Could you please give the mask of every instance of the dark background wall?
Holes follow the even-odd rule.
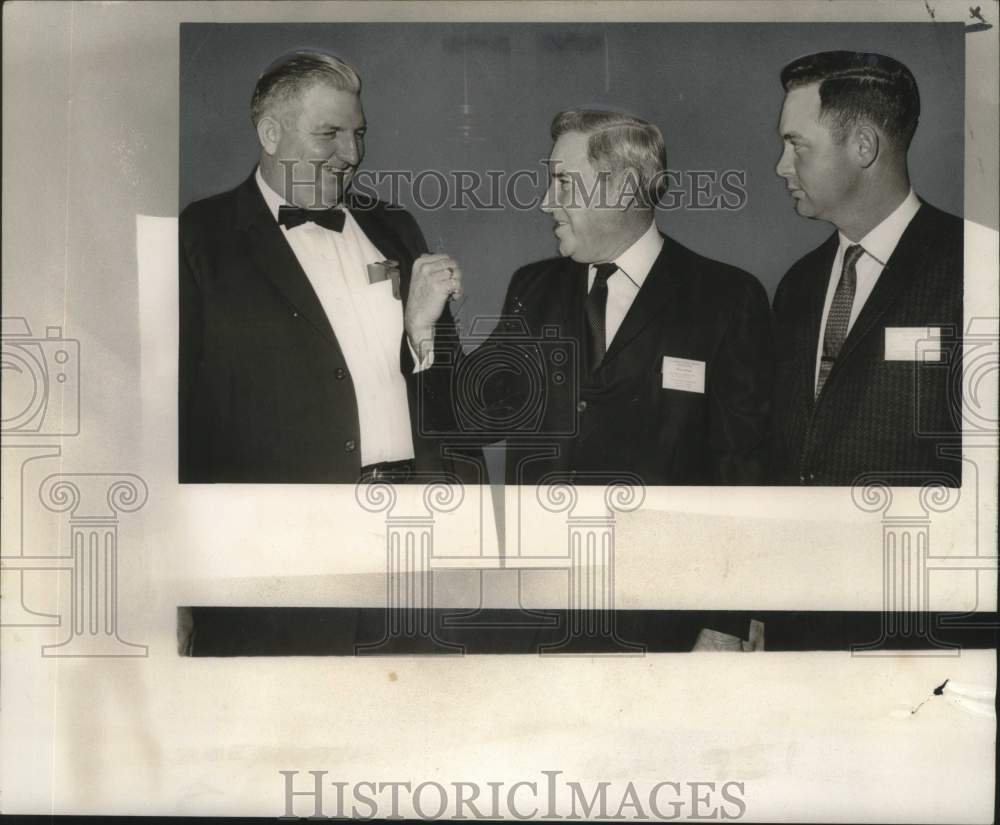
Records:
[[[534,170],[545,179],[540,161],[550,151],[549,124],[556,110],[584,105],[626,110],[654,122],[664,131],[671,170],[743,170],[746,175],[747,202],[740,210],[680,208],[659,211],[658,226],[695,250],[752,271],[772,293],[787,266],[830,234],[831,226],[798,217],[774,169],[781,149],[776,129],[783,96],[778,77],[782,65],[804,53],[843,48],[884,52],[901,60],[916,74],[924,109],[909,159],[917,194],[957,215],[963,204],[964,34],[961,24],[922,24],[289,24],[182,24],[180,60],[180,205],[235,186],[252,171],[259,150],[249,119],[249,101],[257,76],[277,56],[296,49],[313,48],[332,52],[356,67],[364,82],[363,101],[369,125],[365,170],[386,170]],[[413,209],[432,249],[446,249],[463,264],[469,296],[459,315],[467,330],[474,315],[497,313],[512,271],[524,263],[557,254],[549,220],[537,210]],[[520,195],[540,194],[541,185],[520,187]],[[433,200],[438,188],[428,180],[424,200]],[[403,206],[414,207],[405,186],[398,198]]]

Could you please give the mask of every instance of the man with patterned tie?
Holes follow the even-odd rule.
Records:
[[[764,479],[772,370],[772,330],[768,302],[761,284],[746,272],[699,255],[656,229],[654,206],[666,188],[666,157],[662,135],[655,125],[623,113],[572,109],[556,115],[550,132],[554,143],[548,163],[550,182],[542,210],[552,217],[560,255],[519,269],[510,281],[499,331],[466,361],[474,371],[477,358],[498,365],[490,349],[523,348],[523,338],[538,340],[540,351],[557,338],[577,343],[578,379],[567,382],[558,363],[541,370],[494,369],[495,386],[483,386],[482,397],[499,401],[508,421],[526,399],[543,398],[544,414],[528,424],[535,432],[515,431],[507,435],[507,482],[542,483],[566,479],[580,483],[603,483],[629,472],[647,485],[760,484]],[[511,329],[520,331],[512,338],[504,334]]]
[[[298,52],[273,64],[258,80],[250,107],[261,151],[257,168],[237,189],[190,204],[180,215],[179,477],[182,482],[296,482],[356,483],[359,479],[409,480],[416,473],[446,470],[438,442],[423,437],[415,423],[417,409],[448,408],[447,380],[438,381],[436,363],[450,360],[428,346],[450,349],[457,345],[446,300],[461,292],[461,270],[447,254],[430,255],[415,220],[405,211],[349,193],[350,182],[364,155],[365,118],[360,99],[361,82],[353,68],[333,56]],[[426,338],[406,340],[403,315],[414,315],[413,324]]]
[[[778,351],[772,454],[773,480],[780,483],[843,485],[875,481],[880,472],[893,485],[960,484],[960,342],[963,314],[963,228],[961,220],[921,201],[911,187],[906,155],[921,112],[916,82],[908,68],[888,56],[840,51],[804,56],[785,67],[780,77],[786,94],[779,124],[784,147],[776,171],[785,181],[799,215],[832,223],[837,230],[825,243],[798,261],[782,279],[774,298]]]

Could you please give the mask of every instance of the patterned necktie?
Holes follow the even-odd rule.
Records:
[[[306,209],[292,206],[280,205],[278,211],[278,224],[290,229],[308,222],[313,222],[328,229],[338,232],[342,232],[345,221],[345,215],[343,210],[338,208],[316,209]]]
[[[857,278],[856,264],[865,250],[859,245],[850,245],[844,252],[842,272],[830,308],[825,329],[820,367],[815,392],[818,398],[846,338],[855,295]]]
[[[608,292],[607,281],[618,269],[617,265],[613,263],[602,263],[595,266],[595,278],[585,303],[585,310],[588,333],[589,372],[593,372],[600,363],[606,351],[606,312]]]

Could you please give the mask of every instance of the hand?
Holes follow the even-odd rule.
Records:
[[[404,326],[411,345],[422,359],[433,344],[433,331],[435,322],[440,318],[448,299],[462,296],[461,272],[456,261],[446,254],[423,255],[414,262],[404,315]]]

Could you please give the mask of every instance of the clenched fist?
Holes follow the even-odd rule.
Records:
[[[440,318],[448,299],[462,296],[461,271],[454,259],[444,253],[423,255],[414,262],[404,315],[405,330],[411,345],[422,360],[433,345],[433,325]]]

